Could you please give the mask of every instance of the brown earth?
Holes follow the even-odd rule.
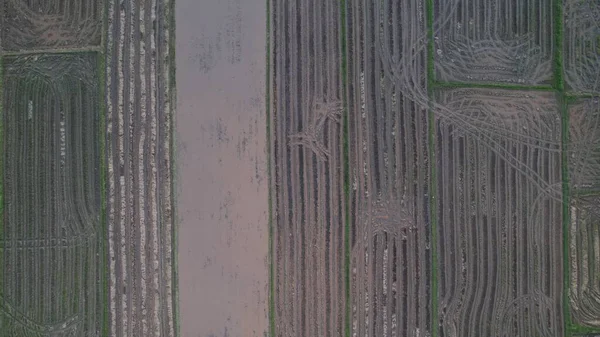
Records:
[[[428,100],[425,88],[426,55],[417,37],[425,33],[423,1],[389,1],[377,2],[370,8],[362,0],[348,1],[348,16],[355,25],[349,30],[348,71],[348,91],[351,194],[351,263],[352,334],[362,336],[431,336],[431,329],[431,228],[429,202],[430,185],[429,180],[430,161],[428,151],[428,116],[425,104]],[[383,34],[372,34],[379,26]]]
[[[272,103],[271,126],[271,168],[273,209],[274,309],[277,336],[343,336],[345,328],[344,253],[345,199],[343,190],[342,101],[341,69],[339,63],[341,59],[339,1],[315,1],[295,3],[284,1],[272,1],[271,13],[272,41],[271,67],[272,85],[270,94]]]
[[[267,330],[268,278],[268,182],[267,173],[265,95],[265,2],[261,0],[244,0],[208,1],[182,0],[176,4],[177,38],[177,62],[178,100],[176,137],[177,141],[177,189],[179,236],[179,288],[181,337],[236,336],[263,336]]]

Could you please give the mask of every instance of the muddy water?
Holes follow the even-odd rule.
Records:
[[[267,258],[268,250],[268,192],[265,111],[265,27],[266,13],[264,0],[178,0],[176,5],[177,43],[176,49],[178,102],[176,119],[178,228],[179,232],[179,288],[181,337],[264,336],[267,330],[268,276]]]

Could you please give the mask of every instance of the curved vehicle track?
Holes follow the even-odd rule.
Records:
[[[598,274],[600,263],[600,233],[597,228],[600,221],[600,215],[598,211],[600,204],[600,104],[597,98],[581,99],[568,106],[570,133],[569,161],[569,178],[571,189],[569,234],[570,282],[569,298],[571,309],[571,315],[576,323],[593,327],[600,327],[600,281]]]
[[[304,0],[300,1],[277,0],[271,2],[273,44],[272,75],[271,154],[273,178],[272,205],[274,219],[273,248],[276,336],[344,336],[345,327],[344,256],[345,199],[343,191],[342,108],[341,76],[339,63],[341,59],[339,1]]]
[[[566,83],[571,91],[581,93],[600,93],[600,5],[597,1],[589,0],[582,1],[568,0],[565,3],[564,15],[565,27],[565,77]]]
[[[553,35],[554,23],[554,6],[552,0],[434,0],[434,38],[436,79],[441,81],[462,82],[514,83],[535,85],[548,84],[553,74],[552,64],[554,49]]]
[[[428,336],[432,333],[431,254],[431,224],[429,218],[429,170],[427,104],[420,106],[399,82],[399,77],[411,83],[406,85],[423,93],[423,101],[428,101],[425,76],[426,64],[425,48],[414,48],[418,38],[426,32],[424,5],[422,1],[368,1],[357,0],[348,2],[348,30],[348,73],[351,204],[351,312],[352,336]],[[407,67],[400,71],[401,63]]]
[[[91,47],[100,45],[102,33],[102,17],[104,2],[96,0],[74,0],[70,1],[58,0],[35,0],[31,1],[15,0],[7,0],[2,3],[2,9],[1,24],[3,28],[1,33],[3,50],[8,51],[35,50],[70,48],[80,48]]]
[[[504,137],[498,136],[498,145],[514,155],[516,162],[511,165],[498,155],[498,148],[490,148],[466,134],[451,121],[438,118],[436,123],[438,182],[439,273],[440,277],[439,302],[440,336],[562,336],[562,238],[556,234],[562,230],[560,121],[558,107],[552,94],[496,90],[469,89],[441,90],[435,99],[460,114],[474,115],[496,126],[499,134],[506,133]]]

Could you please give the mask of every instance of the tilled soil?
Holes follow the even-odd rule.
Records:
[[[448,336],[562,336],[563,324],[562,236],[555,233],[562,233],[561,134],[560,114],[554,94],[512,91],[473,89],[455,89],[438,91],[437,102],[465,117],[472,117],[474,125],[481,124],[487,138],[476,132],[467,133],[457,119],[436,119],[436,145],[438,176],[438,221],[439,317],[442,334]]]
[[[549,84],[553,75],[553,57],[555,45],[552,30],[556,28],[554,3],[550,0],[433,0],[434,22],[435,74],[436,80],[443,81],[502,83],[512,83],[534,85]]]
[[[429,167],[427,110],[416,103],[411,92],[405,91],[395,72],[406,64],[405,71],[409,72],[415,86],[425,87],[425,50],[412,50],[410,33],[425,32],[423,12],[418,6],[404,7],[408,2],[401,2],[399,6],[392,1],[385,1],[369,6],[365,1],[350,1],[348,14],[354,24],[349,30],[349,113],[350,163],[352,190],[351,246],[352,250],[351,262],[352,334],[358,336],[426,336],[431,333],[431,225],[429,219]],[[375,32],[383,25],[381,35]]]
[[[55,0],[51,1],[9,1],[2,2],[2,40],[0,44],[3,61],[3,128],[5,141],[3,188],[6,196],[2,240],[3,267],[0,335],[14,336],[39,335],[56,337],[77,336],[175,336],[176,303],[173,267],[174,242],[171,147],[174,83],[172,61],[172,2],[164,0],[124,1]]]
[[[576,116],[579,123],[573,130],[573,146],[585,150],[568,152],[564,105],[568,100],[562,85],[555,40],[553,6],[549,1],[519,1],[515,4],[536,4],[537,12],[526,6],[504,11],[505,2],[457,1],[420,1],[345,1],[339,13],[346,24],[340,32],[332,28],[337,17],[319,25],[318,15],[337,5],[327,1],[315,7],[312,1],[278,1],[271,3],[272,68],[273,80],[270,96],[273,103],[271,156],[275,277],[275,336],[320,335],[320,302],[312,299],[322,288],[314,280],[314,253],[331,248],[330,233],[350,229],[346,243],[350,250],[340,277],[348,278],[347,308],[342,320],[352,336],[559,336],[572,327],[565,318],[572,313],[584,318],[587,325],[592,325],[596,304],[582,301],[583,293],[595,291],[586,261],[595,264],[596,247],[590,242],[582,242],[594,223],[589,204],[576,215],[584,230],[573,224],[572,256],[578,260],[579,301],[570,300],[574,308],[586,306],[582,314],[566,312],[565,247],[565,194],[570,179],[587,188],[596,184],[595,116]],[[313,117],[319,109],[314,101],[313,84],[342,85],[342,144],[327,144],[322,135],[325,123]],[[338,194],[335,183],[325,188],[313,182],[323,166],[335,161],[340,150],[342,173],[348,169],[349,182],[337,176],[333,181],[347,186],[342,195],[324,207],[348,207],[350,217],[321,224],[322,198]],[[319,64],[339,52],[327,42],[334,33],[342,40],[341,83]],[[581,157],[586,164],[570,167],[568,173],[579,169],[579,176],[565,177],[570,156]],[[327,312],[326,320],[337,320],[336,312]],[[590,79],[588,64],[583,64],[585,80]],[[336,106],[329,97],[321,106]],[[336,335],[338,331],[324,330],[325,335]],[[331,270],[330,286],[338,269]],[[486,13],[480,18],[470,17],[480,12]],[[325,235],[312,236],[325,229]]]
[[[573,92],[582,93],[589,93],[600,94],[600,4],[598,1],[588,0],[583,1],[569,0],[565,2],[564,10],[565,24],[565,46],[564,50],[565,68],[565,79],[569,90]]]
[[[110,335],[115,336],[175,336],[173,278],[173,218],[171,180],[171,125],[172,121],[171,90],[172,80],[169,66],[171,29],[170,15],[172,7],[169,0],[124,1],[108,1],[107,10],[108,28],[106,44],[106,99],[108,223],[110,274]]]
[[[341,58],[339,1],[302,1],[296,3],[278,0],[271,3],[272,50],[271,61],[271,120],[271,190],[273,217],[274,309],[275,328],[277,336],[345,336],[344,249],[345,200],[343,187],[342,126],[342,77],[339,65]]]
[[[58,0],[36,1],[8,0],[2,3],[0,22],[2,26],[1,37],[1,46],[4,51],[10,51],[85,48],[100,46],[103,33],[102,19],[105,2],[96,0]]]

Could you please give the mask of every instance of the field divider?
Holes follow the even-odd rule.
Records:
[[[554,42],[555,46],[554,59],[554,78],[553,85],[557,95],[557,99],[561,115],[561,165],[562,193],[563,263],[563,335],[567,337],[572,336],[572,325],[570,307],[570,298],[569,294],[570,288],[570,268],[569,261],[570,251],[569,247],[570,240],[569,235],[570,213],[569,177],[568,170],[568,123],[569,119],[568,110],[568,102],[571,100],[565,95],[564,84],[562,54],[564,41],[563,36],[563,0],[554,0]]]
[[[3,82],[4,67],[3,56],[0,52],[0,241],[4,241],[4,192],[3,188],[4,182],[4,130],[3,123],[4,119],[3,100]],[[4,250],[3,247],[0,251],[0,298],[3,297],[4,282],[3,284],[4,276]]]
[[[568,144],[568,113],[567,102],[562,91],[558,91],[557,96],[561,113],[561,164],[562,186],[562,200],[563,254],[563,319],[565,336],[571,336],[571,319],[570,310],[569,287],[570,274],[569,257],[570,253],[569,246],[569,229],[570,217],[569,206],[568,161],[568,152],[567,148]]]

